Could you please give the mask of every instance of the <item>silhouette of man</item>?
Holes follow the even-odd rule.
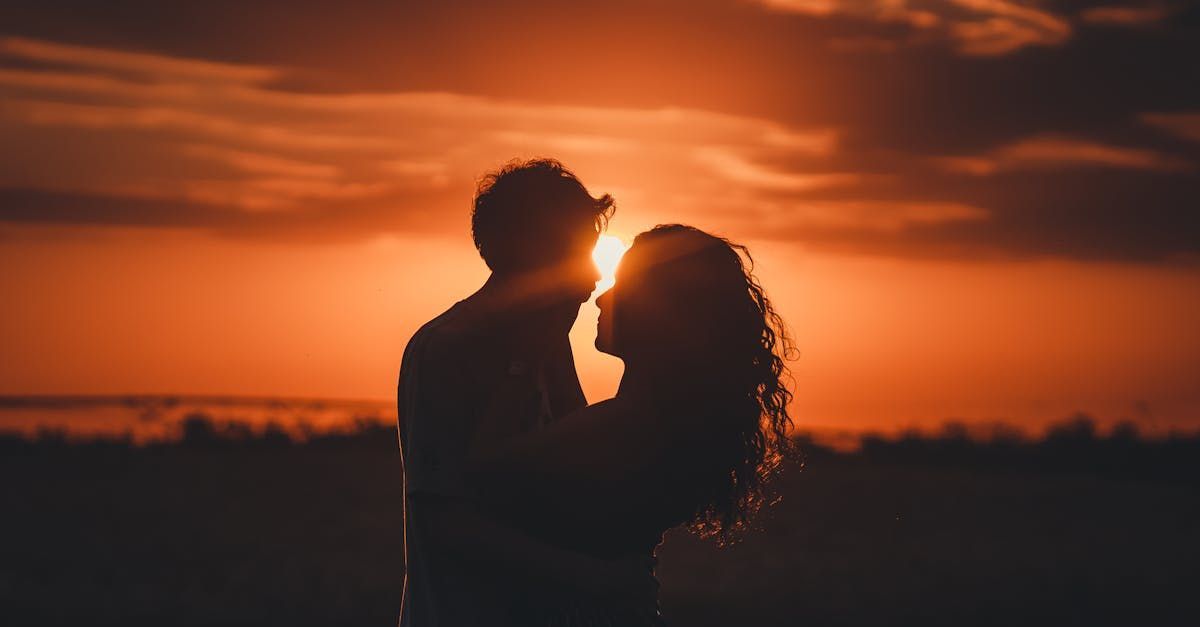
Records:
[[[420,328],[406,346],[398,384],[399,429],[404,467],[406,574],[400,622],[401,627],[467,627],[515,623],[514,588],[549,589],[564,582],[600,579],[594,560],[549,547],[498,521],[477,506],[463,477],[463,465],[479,418],[497,385],[525,386],[517,396],[525,400],[514,414],[514,432],[536,428],[585,406],[567,335],[582,305],[594,290],[599,274],[591,259],[591,252],[615,205],[610,195],[594,198],[571,172],[555,160],[537,160],[510,164],[484,178],[476,193],[472,217],[473,242],[492,273],[483,287]],[[528,558],[544,566],[522,568]]]

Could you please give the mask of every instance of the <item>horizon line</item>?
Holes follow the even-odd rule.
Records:
[[[148,404],[166,402],[173,404],[189,404],[193,403],[208,404],[269,404],[273,403],[304,404],[370,405],[393,404],[393,399],[271,395],[242,394],[166,393],[110,393],[106,394],[84,393],[53,393],[49,394],[0,394],[0,408],[9,408],[27,406],[78,404],[97,404],[108,402],[135,404],[142,403]]]

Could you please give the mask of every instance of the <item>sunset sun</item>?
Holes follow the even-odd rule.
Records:
[[[596,294],[602,293],[611,287],[615,281],[615,272],[622,257],[628,247],[620,238],[611,235],[601,234],[592,253],[592,257],[602,276],[601,280],[597,285]]]

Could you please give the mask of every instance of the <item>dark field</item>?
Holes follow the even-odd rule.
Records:
[[[860,454],[838,454],[810,445],[808,467],[784,480],[784,500],[765,521],[763,530],[734,548],[719,550],[677,531],[660,550],[663,608],[672,625],[1200,625],[1200,444],[1193,438],[1147,444],[1128,437],[1098,438],[1085,429],[1067,430],[1049,442],[975,444],[960,438],[868,442]],[[185,442],[137,448],[121,443],[70,444],[50,438],[32,444],[14,437],[0,440],[4,532],[0,537],[0,620],[3,624],[170,625],[255,624],[320,625],[395,625],[401,584],[401,472],[392,429],[367,427],[352,435],[322,437],[294,445],[283,436],[222,439],[203,428],[193,429]]]

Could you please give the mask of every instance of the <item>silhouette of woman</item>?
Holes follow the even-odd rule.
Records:
[[[470,454],[470,473],[482,499],[535,536],[550,543],[606,559],[642,554],[651,568],[653,552],[667,530],[683,524],[699,535],[726,544],[743,533],[754,514],[771,500],[769,482],[795,450],[787,435],[791,422],[787,407],[792,395],[785,385],[786,371],[782,356],[788,345],[781,321],[751,271],[752,259],[745,248],[687,225],[662,225],[638,236],[618,267],[616,285],[596,300],[601,311],[596,347],[623,360],[626,367],[616,397],[584,408],[538,431],[509,437],[496,431],[513,422],[503,414],[513,407],[502,391],[522,386],[501,385]],[[545,599],[535,592],[519,602],[522,625],[660,625],[657,608],[574,599]]]

